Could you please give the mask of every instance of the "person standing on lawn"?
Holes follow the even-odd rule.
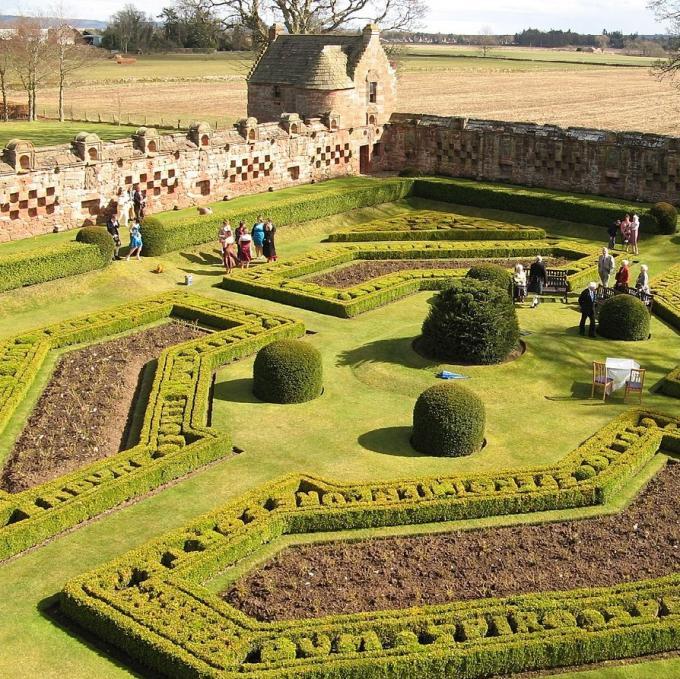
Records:
[[[275,244],[275,236],[276,228],[272,223],[271,219],[267,219],[264,226],[264,233],[265,231],[263,246],[263,253],[268,262],[277,261],[277,256]]]
[[[256,253],[256,258],[260,258],[263,254],[263,244],[265,236],[265,225],[262,216],[258,216],[257,221],[252,228],[251,233],[252,240]]]
[[[114,243],[114,254],[113,258],[116,260],[120,260],[119,251],[121,246],[121,242],[119,230],[119,223],[116,214],[111,214],[107,221],[106,228]]]
[[[581,317],[579,325],[579,335],[585,336],[585,329],[586,319],[589,319],[589,337],[595,337],[596,333],[595,309],[596,293],[598,285],[596,282],[590,282],[587,288],[582,291],[578,299],[579,306],[581,313]]]
[[[598,260],[598,273],[602,284],[605,288],[609,287],[609,279],[615,267],[615,262],[613,257],[609,252],[607,248],[603,248]]]
[[[639,230],[640,226],[639,217],[637,214],[633,214],[632,220],[629,227],[628,232],[629,236],[628,240],[631,247],[632,252],[635,256],[639,254],[638,246]]]
[[[621,220],[616,220],[608,227],[608,235],[609,239],[608,243],[608,247],[610,250],[614,250],[616,245],[616,238],[620,230]]]
[[[144,215],[146,203],[146,201],[139,184],[136,184],[134,189],[132,198],[134,211],[135,220],[139,223],[144,219]]]
[[[535,293],[534,295],[531,307],[536,307],[539,303],[540,296],[547,281],[547,275],[546,268],[541,255],[537,255],[534,262],[531,264],[529,272],[529,292]]]
[[[138,220],[135,218],[130,229],[130,241],[129,252],[126,259],[128,262],[132,255],[136,255],[138,262],[141,258],[141,253],[143,245],[141,230],[141,226]]]
[[[241,221],[237,232],[238,248],[238,257],[241,269],[248,268],[252,259],[252,254],[251,247],[252,239],[251,235],[248,231],[245,222]]]
[[[623,260],[619,269],[616,274],[616,282],[614,287],[616,291],[626,293],[628,292],[630,278],[629,261],[627,260]]]

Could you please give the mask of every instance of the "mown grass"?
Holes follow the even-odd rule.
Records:
[[[39,120],[34,122],[16,121],[0,122],[0,149],[4,148],[11,139],[17,138],[31,141],[36,147],[67,143],[71,142],[78,133],[84,131],[96,133],[103,140],[112,140],[130,136],[136,131],[136,127],[99,123],[64,122]]]
[[[429,294],[422,293],[348,321],[227,292],[215,287],[223,275],[214,243],[190,250],[140,262],[117,262],[107,269],[0,295],[0,337],[115,304],[134,305],[137,298],[178,287],[187,272],[194,274],[195,292],[302,319],[315,334],[307,338],[324,354],[326,393],[316,402],[291,406],[274,406],[255,402],[250,393],[251,358],[218,371],[213,412],[213,426],[234,429],[235,442],[245,453],[213,466],[156,495],[102,518],[0,567],[0,676],[24,679],[35,677],[113,678],[136,676],[132,671],[58,626],[42,611],[67,580],[201,514],[285,472],[307,472],[345,480],[378,479],[520,465],[534,465],[558,459],[626,407],[618,395],[605,405],[588,399],[591,360],[612,355],[630,356],[649,369],[648,387],[678,362],[680,336],[655,318],[650,342],[627,344],[578,337],[575,327],[579,317],[573,306],[547,302],[536,309],[520,309],[521,328],[530,331],[528,353],[516,362],[496,367],[461,369],[472,378],[466,384],[483,395],[489,412],[488,447],[477,457],[459,460],[436,460],[412,452],[406,438],[413,401],[420,390],[434,383],[436,367],[415,355],[410,346],[428,308]],[[604,229],[508,213],[435,204],[418,200],[360,210],[311,223],[279,229],[278,250],[284,260],[316,246],[330,231],[384,216],[421,209],[442,209],[539,226],[562,237],[603,243]],[[608,679],[680,676],[680,660],[598,668],[588,675],[565,675],[564,679]],[[644,234],[640,251],[654,274],[677,260],[678,243],[671,238]],[[680,402],[653,394],[645,396],[645,405],[680,415]],[[266,205],[267,195],[251,197],[248,206]],[[150,272],[161,262],[166,273]]]

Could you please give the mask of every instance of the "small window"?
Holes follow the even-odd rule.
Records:
[[[273,90],[273,97],[276,101],[281,99],[281,89],[279,85],[274,85]]]
[[[378,82],[369,82],[369,103],[377,103],[377,98]]]

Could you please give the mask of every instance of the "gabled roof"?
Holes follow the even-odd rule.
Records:
[[[347,89],[354,87],[353,77],[357,65],[365,49],[365,43],[362,35],[296,35],[282,34],[270,43],[253,66],[247,81],[256,84],[272,84],[293,85],[305,88],[324,90]]]

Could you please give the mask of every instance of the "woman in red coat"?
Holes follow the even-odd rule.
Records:
[[[628,292],[630,274],[629,267],[629,260],[623,260],[621,266],[617,272],[616,277],[615,290],[622,292]]]

